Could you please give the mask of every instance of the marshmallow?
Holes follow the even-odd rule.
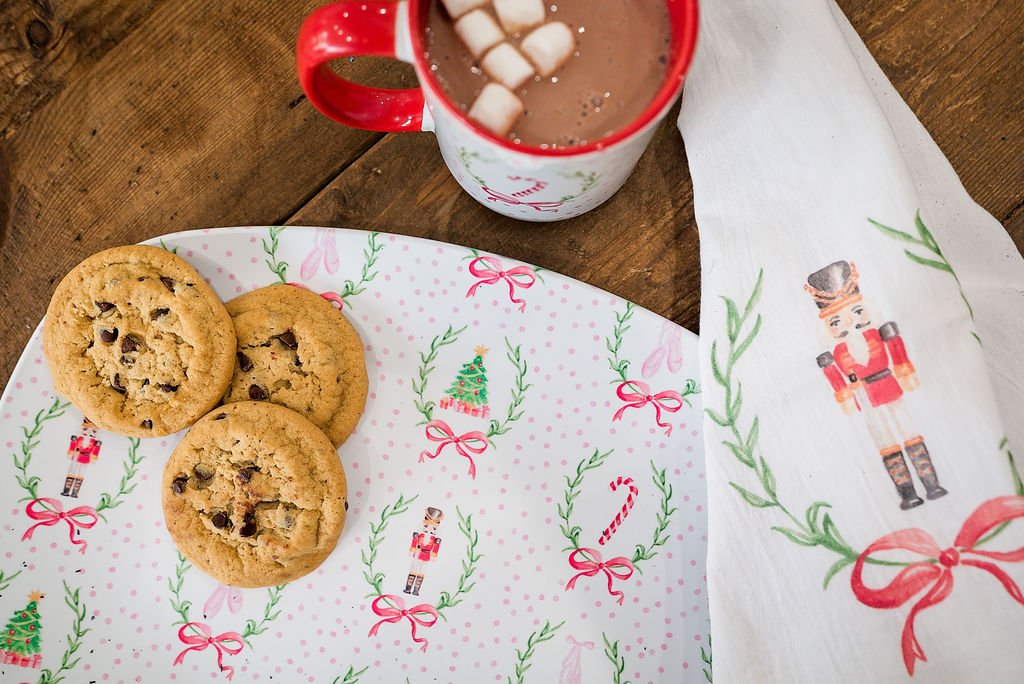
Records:
[[[536,29],[523,39],[520,48],[531,61],[540,75],[545,77],[549,76],[564,64],[574,52],[575,46],[575,40],[571,30],[567,25],[561,22],[551,22]]]
[[[505,34],[491,16],[483,10],[476,9],[457,20],[454,25],[454,29],[459,37],[473,56],[478,58],[494,46],[504,41]]]
[[[543,22],[545,18],[544,0],[493,0],[493,6],[501,24],[507,33],[512,34],[517,33],[525,29]]]
[[[506,135],[524,111],[523,103],[509,90],[503,86],[493,82],[485,85],[471,107],[468,113],[469,117],[497,135],[502,136]]]
[[[481,67],[489,77],[501,83],[511,90],[517,89],[528,79],[534,75],[534,70],[532,66],[514,47],[507,43],[502,43],[488,52],[481,62]]]
[[[472,10],[487,4],[487,0],[441,0],[450,17],[455,19]]]

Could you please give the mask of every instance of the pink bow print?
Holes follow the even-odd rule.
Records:
[[[652,395],[649,386],[642,381],[630,380],[620,384],[616,390],[618,397],[626,403],[614,414],[613,421],[619,421],[627,408],[641,408],[649,403],[654,405],[656,413],[656,422],[659,427],[666,428],[665,435],[670,437],[672,430],[672,425],[662,422],[661,415],[662,410],[672,413],[679,411],[683,406],[684,400],[680,393],[672,390],[665,391]],[[639,393],[625,391],[634,387]]]
[[[526,304],[525,300],[516,298],[515,293],[516,286],[527,290],[535,284],[536,278],[531,268],[526,266],[519,266],[503,271],[500,261],[493,257],[485,256],[476,258],[470,262],[468,269],[473,276],[481,279],[469,288],[466,297],[474,296],[478,287],[497,283],[502,280],[506,281],[509,287],[510,300],[515,304],[520,304],[520,311],[525,312]],[[480,267],[481,263],[486,264],[492,268]]]
[[[970,566],[987,572],[1000,582],[1012,599],[1024,606],[1024,595],[1019,587],[999,565],[976,557],[1007,562],[1024,562],[1024,547],[1004,552],[979,550],[974,547],[987,533],[1005,522],[1024,516],[1024,496],[1005,496],[986,501],[966,519],[951,547],[942,549],[930,534],[918,528],[905,529],[881,537],[866,548],[859,556],[852,571],[851,586],[856,598],[869,607],[887,609],[901,607],[927,587],[927,592],[912,607],[905,621],[901,639],[902,654],[907,672],[913,676],[917,660],[928,661],[914,631],[914,620],[919,613],[944,601],[953,592],[953,569],[960,566]],[[865,585],[861,576],[865,563],[874,552],[894,549],[911,551],[926,558],[904,567],[888,585],[877,589]]]
[[[203,623],[189,622],[180,628],[178,634],[179,640],[188,647],[178,654],[173,664],[177,665],[182,663],[187,653],[191,651],[202,651],[212,645],[217,653],[217,663],[220,670],[227,672],[227,679],[232,680],[234,668],[223,664],[223,654],[236,655],[242,651],[244,644],[242,636],[236,632],[226,632],[214,637],[209,626]],[[190,628],[197,630],[200,634],[194,635],[185,633]],[[236,646],[226,645],[231,643],[238,645]]]
[[[562,660],[562,670],[559,679],[559,684],[583,684],[581,660],[581,649],[593,650],[596,644],[591,641],[580,642],[570,635],[567,640],[571,647],[569,654]]]
[[[372,611],[383,619],[374,624],[369,632],[369,636],[375,636],[383,623],[396,623],[408,618],[411,626],[411,632],[414,643],[422,643],[421,651],[426,651],[428,643],[427,639],[417,637],[417,625],[427,628],[432,627],[439,620],[439,615],[435,608],[428,604],[420,604],[407,609],[403,599],[399,596],[387,594],[378,596],[371,604]],[[380,607],[382,601],[388,601],[393,605]],[[429,619],[424,619],[419,615],[426,615]]]
[[[300,272],[303,280],[307,280],[313,277],[318,272],[321,262],[328,274],[335,274],[339,267],[339,261],[334,232],[329,229],[317,229],[315,237],[315,245],[301,265]]]
[[[603,571],[607,578],[607,586],[610,595],[617,597],[617,603],[622,606],[624,598],[624,592],[613,589],[613,578],[625,581],[631,577],[634,571],[634,567],[630,559],[621,556],[604,561],[599,551],[591,548],[577,548],[568,556],[568,562],[572,568],[581,571],[571,578],[567,584],[566,589],[573,589],[578,579],[582,577],[592,577]]]
[[[426,459],[433,459],[438,457],[446,446],[453,445],[458,453],[469,460],[469,476],[475,479],[476,474],[475,463],[470,453],[480,455],[486,450],[488,443],[487,437],[483,432],[473,431],[457,436],[447,423],[439,420],[435,420],[428,423],[425,428],[426,437],[431,441],[440,443],[434,454],[427,450],[422,451],[418,462],[422,463]]]
[[[88,543],[83,539],[75,539],[75,532],[76,528],[90,529],[98,523],[98,517],[94,508],[87,506],[80,506],[64,512],[62,503],[58,500],[46,497],[42,497],[33,500],[26,507],[26,513],[30,519],[40,521],[27,529],[22,537],[22,541],[31,539],[35,529],[41,526],[51,526],[56,525],[63,519],[69,526],[69,538],[74,545],[81,545],[80,552],[84,554]]]

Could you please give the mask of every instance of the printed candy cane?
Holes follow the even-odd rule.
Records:
[[[615,492],[620,486],[628,486],[629,490],[626,501],[623,505],[621,509],[610,524],[603,532],[599,540],[599,545],[604,545],[616,531],[628,514],[630,509],[634,506],[636,497],[638,493],[638,489],[633,483],[632,478],[624,478],[620,476],[613,481],[609,483],[610,489]]]
[[[531,187],[515,192],[511,193],[511,197],[524,197],[535,193],[547,187],[547,182],[532,178],[525,178],[518,176],[508,176],[508,180],[513,181],[524,181],[534,183]]]

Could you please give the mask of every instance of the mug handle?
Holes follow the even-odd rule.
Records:
[[[296,60],[300,84],[312,104],[329,118],[350,127],[381,132],[423,131],[424,96],[421,88],[387,89],[364,86],[339,77],[327,64],[332,60],[348,56],[380,56],[397,58],[396,37],[407,32],[408,8],[406,3],[392,0],[358,0],[339,2],[316,9],[303,22],[297,39]]]

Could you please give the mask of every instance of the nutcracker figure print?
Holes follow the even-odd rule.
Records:
[[[412,540],[409,551],[413,558],[410,568],[404,593],[418,596],[423,582],[426,565],[437,558],[442,539],[436,535],[443,518],[443,513],[439,508],[427,507],[425,512],[421,531],[413,533]]]
[[[69,497],[77,498],[84,479],[84,473],[86,466],[96,461],[99,456],[102,442],[96,438],[98,429],[96,425],[86,417],[82,418],[81,435],[75,435],[71,437],[67,454],[70,461],[62,495]]]
[[[903,398],[904,392],[917,389],[918,380],[896,323],[892,320],[876,326],[874,314],[860,292],[857,265],[846,261],[837,261],[811,274],[804,287],[819,308],[819,316],[836,347],[817,356],[818,365],[824,373],[844,414],[860,413],[900,498],[900,508],[906,510],[924,504],[916,489],[904,455],[909,458],[929,500],[939,499],[948,492],[941,486],[923,435],[915,430]]]

